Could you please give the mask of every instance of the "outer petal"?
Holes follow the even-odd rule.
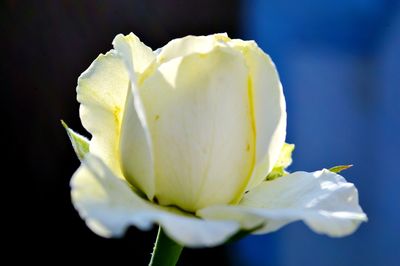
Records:
[[[171,41],[167,43],[164,47],[160,48],[157,58],[158,63],[164,63],[172,59],[179,57],[183,57],[188,55],[197,53],[200,54],[204,54],[209,52],[214,49],[214,47],[218,45],[218,43],[225,43],[231,39],[226,34],[212,34],[214,35],[200,36],[187,36],[182,38],[178,38]]]
[[[161,65],[158,70],[141,84],[140,89],[149,119],[149,125],[153,143],[156,175],[156,197],[162,205],[176,205],[188,211],[194,211],[208,205],[229,203],[234,201],[243,193],[252,172],[254,161],[254,136],[253,119],[248,95],[247,84],[248,73],[243,58],[240,53],[228,47],[216,46],[212,51],[206,54],[193,54],[173,59]]]
[[[199,211],[197,215],[210,219],[230,219],[239,221],[246,229],[252,228],[264,223],[263,227],[255,232],[257,233],[266,233],[274,231],[291,222],[299,220],[304,221],[313,231],[336,237],[344,236],[350,234],[355,231],[361,222],[367,220],[366,216],[359,205],[357,191],[353,184],[349,183],[341,176],[324,169],[313,173],[301,172],[296,172],[271,181],[264,182],[254,189],[249,191],[238,206],[220,206],[210,207]]]
[[[155,56],[151,48],[142,43],[138,37],[132,33],[125,36],[119,33],[114,39],[113,42],[114,47],[117,51],[123,55],[123,58],[128,70],[133,72],[129,75],[133,74],[131,79],[136,80],[136,76],[137,76],[145,72],[145,71],[151,64],[155,60]]]
[[[100,55],[82,75],[78,78],[77,99],[81,103],[80,110],[80,115],[83,126],[92,134],[92,138],[90,142],[90,152],[98,156],[119,176],[121,176],[120,159],[119,147],[121,123],[124,112],[126,99],[129,85],[129,80],[134,79],[144,71],[151,63],[155,58],[150,48],[145,46],[135,35],[131,34],[125,37],[129,42],[129,60],[125,60],[113,49],[105,55]],[[129,61],[129,68],[125,65]],[[118,35],[116,39],[121,37],[123,35]],[[134,66],[134,71],[130,71]]]
[[[145,193],[149,199],[153,199],[154,193],[154,170],[152,146],[152,142],[148,128],[148,124],[144,107],[142,102],[140,90],[138,90],[137,81],[142,73],[150,66],[155,59],[155,56],[150,48],[141,43],[138,37],[131,33],[127,36],[117,35],[113,42],[114,47],[122,57],[130,77],[129,89],[126,99],[126,109],[124,113],[123,121],[121,130],[120,151],[122,170],[126,179],[135,186]]]
[[[147,230],[151,228],[153,223],[158,223],[165,229],[167,234],[178,242],[189,247],[200,247],[217,245],[222,243],[238,230],[238,223],[226,221],[212,221],[202,220],[181,212],[175,209],[157,206],[141,198],[134,193],[125,182],[115,176],[100,159],[90,154],[88,154],[80,167],[74,175],[71,181],[73,204],[90,229],[96,233],[104,237],[121,237],[129,225],[134,225],[143,230]]]
[[[268,55],[261,50],[254,41],[231,40],[228,44],[242,52],[246,59],[246,62],[250,70],[250,82],[253,98],[256,133],[256,165],[253,176],[248,188],[250,189],[259,184],[264,180],[275,164],[279,156],[286,137],[286,106],[281,83],[274,64]]]
[[[86,130],[92,134],[92,138],[90,142],[90,152],[100,157],[116,174],[120,174],[119,157],[118,148],[121,123],[129,81],[129,77],[122,59],[118,56],[114,50],[112,50],[103,56],[102,53],[78,79],[77,94],[77,100],[81,103],[80,110],[80,116],[82,123]]]

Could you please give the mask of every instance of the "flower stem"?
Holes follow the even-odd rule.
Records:
[[[166,235],[160,225],[157,237],[149,266],[175,266],[178,260],[183,248],[184,247],[180,245]]]

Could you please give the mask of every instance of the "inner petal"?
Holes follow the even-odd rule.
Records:
[[[141,93],[146,110],[153,144],[156,181],[156,187],[155,196],[162,205],[175,205],[188,211],[192,211],[215,204],[226,204],[234,201],[241,196],[248,182],[254,165],[255,149],[255,139],[251,106],[249,98],[248,81],[248,71],[243,58],[240,53],[225,47],[216,47],[213,51],[207,54],[193,54],[185,57],[176,58],[160,66],[157,71],[140,85]]]

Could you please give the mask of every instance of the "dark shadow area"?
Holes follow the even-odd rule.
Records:
[[[23,255],[13,260],[26,259],[39,262],[66,263],[87,261],[92,264],[109,261],[115,266],[127,261],[131,265],[147,265],[157,231],[144,232],[131,228],[124,239],[104,239],[97,236],[88,229],[73,208],[70,199],[69,180],[79,165],[60,122],[62,118],[76,131],[87,135],[80,123],[75,89],[78,77],[100,53],[104,53],[111,49],[111,42],[116,34],[133,32],[154,50],[172,39],[190,34],[198,35],[219,32],[227,32],[234,37],[237,33],[238,7],[236,1],[177,1],[120,1],[4,1],[1,5],[0,17],[2,57],[1,72],[2,86],[6,96],[2,106],[9,121],[2,132],[12,173],[10,177],[17,191],[9,191],[13,200],[11,208],[18,213],[12,219],[12,237],[13,249]],[[224,247],[214,249],[184,250],[180,265],[204,265],[211,260],[218,265],[228,265]]]

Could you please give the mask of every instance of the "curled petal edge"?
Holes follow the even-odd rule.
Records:
[[[84,159],[80,168],[76,171],[71,180],[71,188],[72,202],[82,218],[85,220],[88,227],[97,234],[103,237],[119,237],[123,236],[128,227],[133,225],[142,230],[147,230],[151,229],[153,224],[158,224],[163,227],[167,235],[182,245],[189,247],[209,247],[218,245],[223,243],[227,240],[239,230],[239,224],[234,221],[226,221],[208,220],[200,219],[192,215],[171,207],[163,207],[152,203],[140,197],[126,182],[115,176],[101,160],[91,154],[87,154]]]

